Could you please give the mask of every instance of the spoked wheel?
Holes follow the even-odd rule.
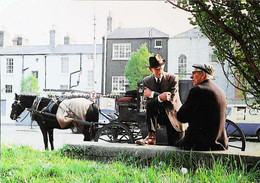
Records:
[[[236,124],[230,120],[227,119],[225,125],[229,141],[229,148],[240,149],[241,151],[245,151],[246,145],[246,139],[244,134],[240,127]]]
[[[130,130],[126,125],[119,123],[112,123],[105,125],[97,131],[97,133],[94,140],[96,142],[101,142],[118,143],[128,143],[133,144],[134,142],[133,134],[132,134]]]
[[[130,130],[133,135],[133,137],[135,141],[138,140],[142,139],[142,136],[140,128],[138,123],[136,122],[130,122],[128,126],[129,126]]]

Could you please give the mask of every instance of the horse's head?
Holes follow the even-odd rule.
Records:
[[[15,100],[13,104],[12,105],[12,109],[10,114],[10,118],[13,120],[16,120],[25,109],[25,106],[24,108],[20,102],[20,98],[19,95],[15,94]]]

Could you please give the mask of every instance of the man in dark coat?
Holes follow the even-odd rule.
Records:
[[[198,64],[194,65],[193,64],[194,70],[192,73],[191,77],[194,87],[190,91],[186,101],[182,106],[177,113],[177,118],[180,122],[190,124],[185,134],[185,137],[179,142],[179,146],[183,149],[188,150],[224,150],[228,149],[228,141],[226,132],[225,128],[226,114],[226,97],[223,91],[212,82],[212,78],[214,74],[215,70],[211,65],[207,64]]]
[[[156,145],[156,130],[158,125],[165,125],[167,130],[168,140],[168,145],[173,145],[183,137],[187,125],[181,123],[177,121],[175,112],[180,108],[181,104],[178,89],[178,77],[172,74],[167,73],[163,71],[165,64],[165,60],[163,60],[159,54],[149,58],[149,68],[153,73],[143,79],[143,84],[145,88],[144,95],[147,99],[146,108],[146,121],[148,128],[149,135],[145,139],[137,141],[136,143],[141,145],[145,144]]]

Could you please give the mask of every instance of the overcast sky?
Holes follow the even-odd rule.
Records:
[[[16,36],[20,36],[28,40],[30,45],[40,45],[49,44],[49,30],[54,27],[56,34],[56,44],[63,44],[63,40],[64,36],[69,35],[72,43],[77,44],[93,44],[94,26],[94,13],[96,17],[96,37],[97,43],[101,43],[101,39],[106,30],[106,20],[110,12],[113,19],[113,27],[116,28],[121,24],[123,28],[154,27],[172,36],[183,32],[192,28],[193,26],[189,24],[188,18],[190,14],[178,9],[173,9],[171,5],[160,0],[146,1],[139,1],[135,0],[129,1],[111,1],[107,0],[103,1],[79,0],[0,0],[0,30],[4,30],[5,34],[5,45],[9,45],[12,44],[12,39]]]

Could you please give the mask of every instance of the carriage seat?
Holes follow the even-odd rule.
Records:
[[[124,96],[118,99],[117,102],[118,106],[123,107],[127,107],[137,109],[137,92],[139,91],[135,90],[129,90],[131,91],[127,91]]]
[[[119,98],[117,101],[118,106],[121,107],[128,107],[132,108],[137,109],[137,104],[136,100],[132,97],[121,97],[123,98]]]

